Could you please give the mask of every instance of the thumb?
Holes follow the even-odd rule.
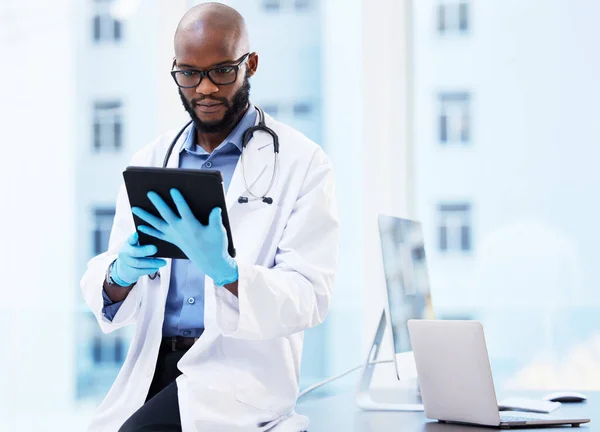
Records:
[[[133,246],[137,244],[139,239],[139,237],[137,231],[133,233],[127,240],[128,243]]]
[[[220,207],[215,207],[211,212],[209,216],[209,225],[212,226],[220,226],[222,223],[222,216],[221,218],[222,211]]]

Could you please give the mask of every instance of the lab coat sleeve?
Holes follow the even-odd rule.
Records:
[[[122,245],[135,229],[133,220],[125,187],[122,185],[118,195],[115,214],[107,251],[91,259],[83,276],[80,283],[85,301],[95,316],[103,332],[109,333],[134,322],[140,308],[142,296],[138,284],[135,285],[118,309],[112,320],[103,313],[104,304],[103,289],[103,284],[108,266],[115,260]]]
[[[334,191],[334,176],[331,164],[323,151],[319,149],[314,154],[298,198],[279,242],[275,258],[275,265],[271,268],[239,262],[238,298],[223,287],[215,286],[217,306],[216,314],[217,324],[224,336],[243,339],[269,339],[291,335],[322,323],[326,317],[332,293],[338,253],[338,219]]]
[[[123,301],[113,302],[108,295],[104,289],[102,293],[103,299],[103,307],[102,311],[104,316],[111,321],[113,320],[120,307],[123,303]]]

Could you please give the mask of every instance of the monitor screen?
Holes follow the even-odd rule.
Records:
[[[391,325],[394,349],[396,354],[412,351],[407,324],[408,319],[433,319],[433,314],[427,265],[425,253],[423,232],[420,222],[383,215],[378,216],[387,298],[387,318]]]

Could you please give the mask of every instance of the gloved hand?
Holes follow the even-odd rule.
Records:
[[[216,285],[221,286],[238,281],[238,269],[236,261],[229,255],[227,234],[222,222],[221,209],[217,207],[212,210],[209,216],[209,223],[206,227],[197,220],[180,192],[175,189],[171,189],[171,195],[180,216],[176,215],[170,207],[154,192],[149,192],[148,197],[161,216],[163,220],[137,207],[132,208],[133,213],[151,225],[137,227],[141,232],[176,245],[187,256],[189,260],[214,281]]]
[[[167,263],[164,259],[149,257],[157,252],[157,247],[153,245],[140,246],[138,243],[138,233],[134,232],[123,245],[120,250],[117,258],[111,270],[111,278],[118,284],[122,286],[128,286],[137,282],[141,276],[148,275],[155,273]]]

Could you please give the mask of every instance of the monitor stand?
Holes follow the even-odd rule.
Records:
[[[415,404],[393,403],[381,402],[373,400],[369,391],[380,347],[382,342],[387,320],[383,309],[377,329],[370,348],[361,376],[357,390],[355,399],[358,407],[364,410],[391,411],[424,411],[423,404]]]

